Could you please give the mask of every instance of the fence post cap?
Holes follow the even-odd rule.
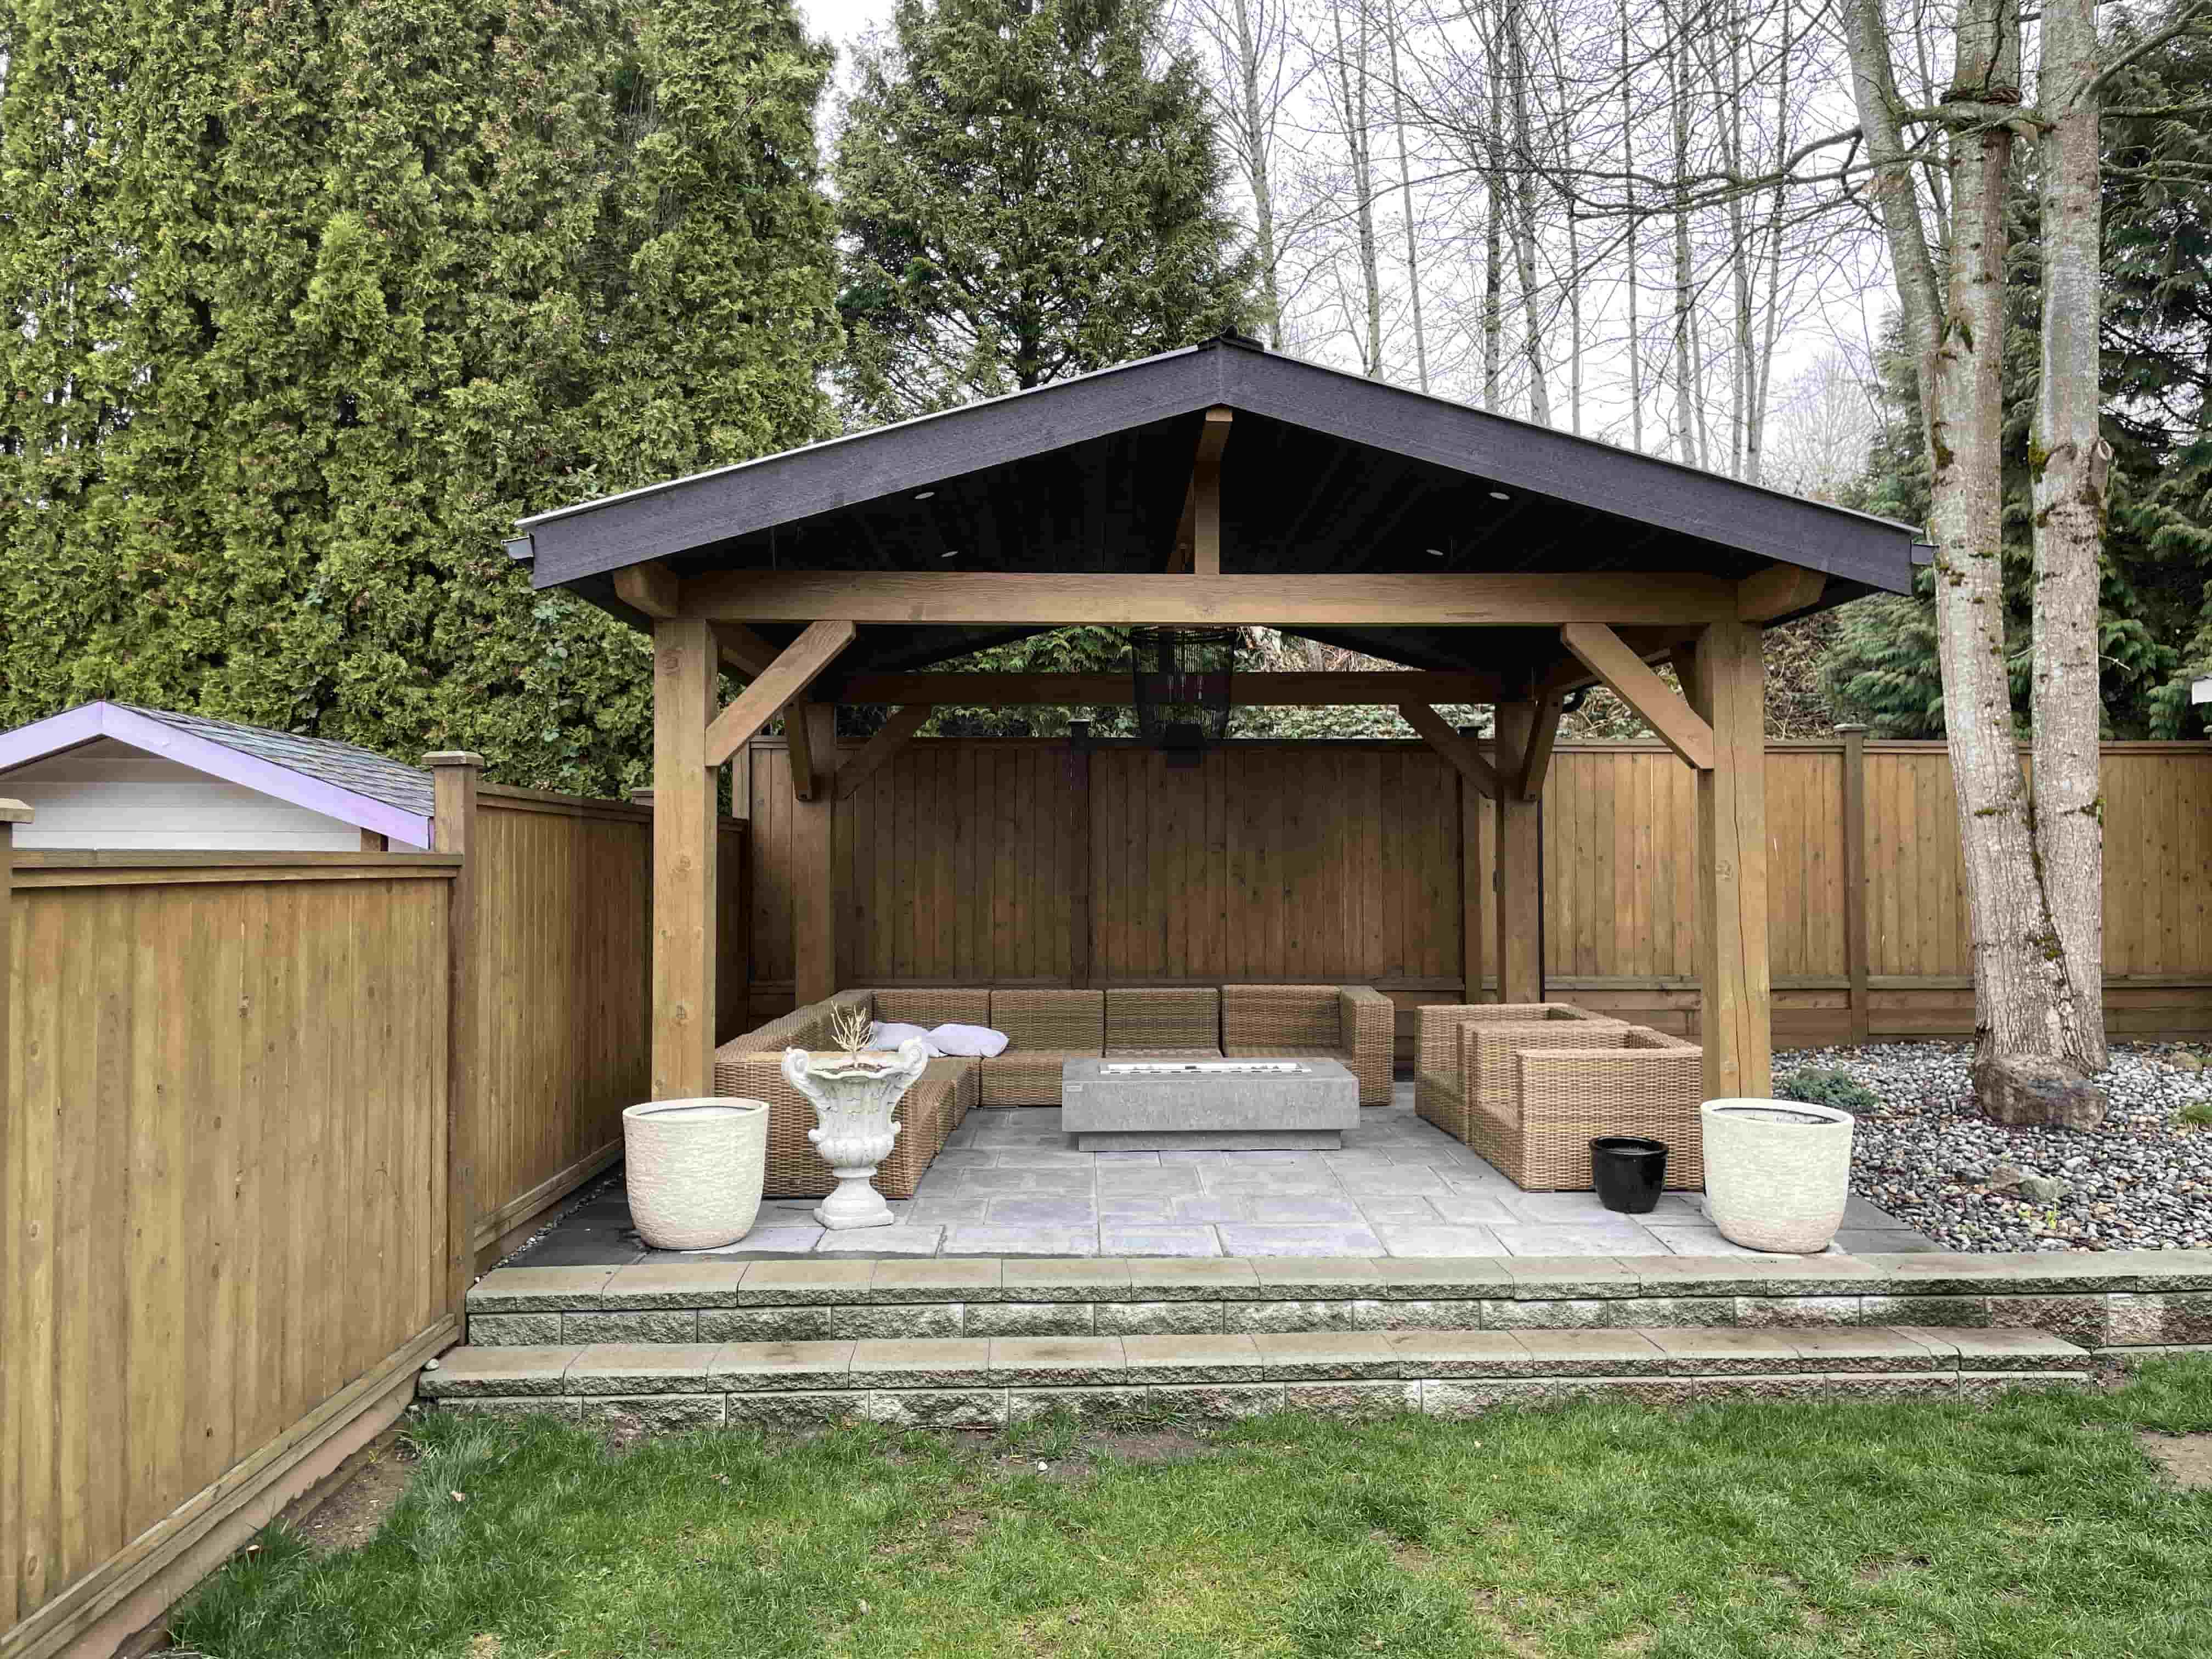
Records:
[[[13,799],[0,799],[0,823],[13,823],[32,822],[34,815],[33,808],[21,800]]]
[[[1840,733],[1864,732],[1870,729],[1868,726],[1863,723],[1842,723],[1835,726],[1832,729]]]
[[[631,803],[640,807],[649,807],[653,803],[654,797],[654,791],[651,788],[641,788],[629,791],[629,799]]]
[[[446,767],[471,767],[480,769],[486,763],[480,754],[471,751],[434,751],[422,756],[422,765],[434,769]]]

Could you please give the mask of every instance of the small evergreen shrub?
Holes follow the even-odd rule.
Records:
[[[1829,1067],[1805,1067],[1775,1079],[1775,1097],[1821,1105],[1857,1115],[1877,1110],[1881,1103],[1877,1093],[1843,1069]]]

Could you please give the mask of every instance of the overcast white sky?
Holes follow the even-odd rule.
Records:
[[[887,19],[890,9],[890,0],[799,0],[799,7],[811,33],[828,38],[842,47],[872,26]]]

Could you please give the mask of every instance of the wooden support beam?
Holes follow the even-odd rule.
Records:
[[[659,620],[654,629],[654,709],[652,1098],[701,1097],[712,1092],[715,1007],[716,762],[708,758],[707,738],[717,684],[716,652],[711,629],[703,621],[682,617]]]
[[[836,794],[817,770],[814,788],[794,806],[791,828],[794,999],[800,1004],[817,1002],[837,990],[840,903],[838,862],[835,855]],[[817,769],[828,767],[834,760],[834,706],[817,703],[799,706],[790,729],[806,732],[801,741]],[[795,775],[800,759],[800,750],[791,750]]]
[[[1565,710],[1563,696],[1547,695],[1537,702],[1535,718],[1517,781],[1519,797],[1523,800],[1537,800],[1540,798]]]
[[[1754,625],[1728,622],[1705,629],[1697,648],[1697,693],[1715,741],[1715,765],[1697,776],[1700,872],[1700,1029],[1706,1097],[1765,1097],[1771,1093],[1771,1041],[1765,779],[1764,675],[1759,635]]]
[[[713,767],[726,762],[787,704],[794,702],[854,636],[857,631],[851,621],[815,621],[775,659],[736,700],[713,717],[705,734],[706,763]]]
[[[681,614],[680,579],[662,562],[655,560],[617,569],[611,574],[617,599],[655,620],[672,618]]]
[[[1220,504],[1219,484],[1221,457],[1231,430],[1234,411],[1224,405],[1207,410],[1198,438],[1193,469],[1177,532],[1176,549],[1169,568],[1206,575],[1218,575],[1220,567]]]
[[[838,767],[836,773],[836,793],[839,799],[848,799],[870,777],[913,738],[934,710],[929,704],[915,704],[902,708],[872,735],[861,750]]]
[[[1066,834],[1063,841],[1067,866],[1064,880],[1068,899],[1068,939],[1070,983],[1076,988],[1089,988],[1093,976],[1094,935],[1092,888],[1093,809],[1091,757],[1087,726],[1081,735],[1071,732],[1062,762],[1068,790]]]
[[[818,758],[814,753],[812,734],[805,713],[811,705],[803,702],[794,702],[786,706],[782,712],[784,730],[789,755],[790,779],[794,799],[804,803],[815,799],[823,769],[834,767],[834,754]]]
[[[1497,922],[1496,966],[1498,1001],[1517,1005],[1544,1000],[1543,924],[1544,908],[1540,801],[1523,799],[1516,791],[1500,790],[1495,796],[1495,875]],[[1494,711],[1496,767],[1503,776],[1517,777],[1524,771],[1536,720],[1536,705],[1529,702],[1498,703]]]
[[[1462,776],[1460,790],[1461,872],[1462,963],[1462,1002],[1471,1005],[1482,1001],[1484,992],[1484,908],[1481,850],[1482,826],[1489,814],[1483,796]]]
[[[1496,800],[1504,792],[1498,772],[1478,753],[1474,744],[1426,704],[1411,702],[1400,705],[1398,712],[1416,732],[1455,768],[1464,780],[1485,796]]]
[[[904,705],[919,702],[941,707],[1126,706],[1134,702],[1131,675],[1082,673],[999,674],[927,672],[854,675],[838,688],[835,696],[841,704]],[[1491,673],[1383,671],[1237,672],[1234,678],[1234,698],[1239,707],[1387,707],[1404,703],[1489,703],[1498,700],[1499,678]]]
[[[461,855],[461,863],[449,888],[447,937],[447,1214],[446,1309],[456,1321],[459,1341],[466,1342],[466,1293],[476,1275],[476,1168],[485,1088],[478,983],[479,851],[474,845],[482,755],[464,751],[440,751],[422,757],[433,777],[433,851]]]
[[[1828,579],[1824,572],[1796,565],[1776,562],[1738,583],[1738,619],[1747,622],[1760,622],[1802,610],[1819,601]]]
[[[742,623],[726,623],[715,625],[715,639],[723,662],[750,679],[764,673],[780,654],[776,647]]]
[[[1627,703],[1683,761],[1703,773],[1714,765],[1714,736],[1710,726],[1610,629],[1600,623],[1574,623],[1560,629],[1561,640],[1570,652]]]
[[[1865,726],[1851,724],[1837,727],[1844,742],[1840,788],[1843,839],[1842,901],[1847,977],[1849,981],[1850,1039],[1856,1044],[1871,1041],[1869,934],[1868,909],[1867,804],[1865,777]]]
[[[713,622],[807,622],[830,616],[858,623],[1044,625],[1102,624],[1489,627],[1554,626],[1570,622],[1689,626],[1735,617],[1735,584],[1698,573],[1524,573],[1293,575],[1105,574],[1019,573],[721,571],[687,578],[682,586],[684,613]]]

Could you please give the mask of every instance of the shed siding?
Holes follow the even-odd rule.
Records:
[[[300,851],[356,851],[362,845],[358,827],[140,751],[109,738],[50,757],[0,775],[0,791],[33,807],[34,819],[18,827],[15,844],[23,848]]]

